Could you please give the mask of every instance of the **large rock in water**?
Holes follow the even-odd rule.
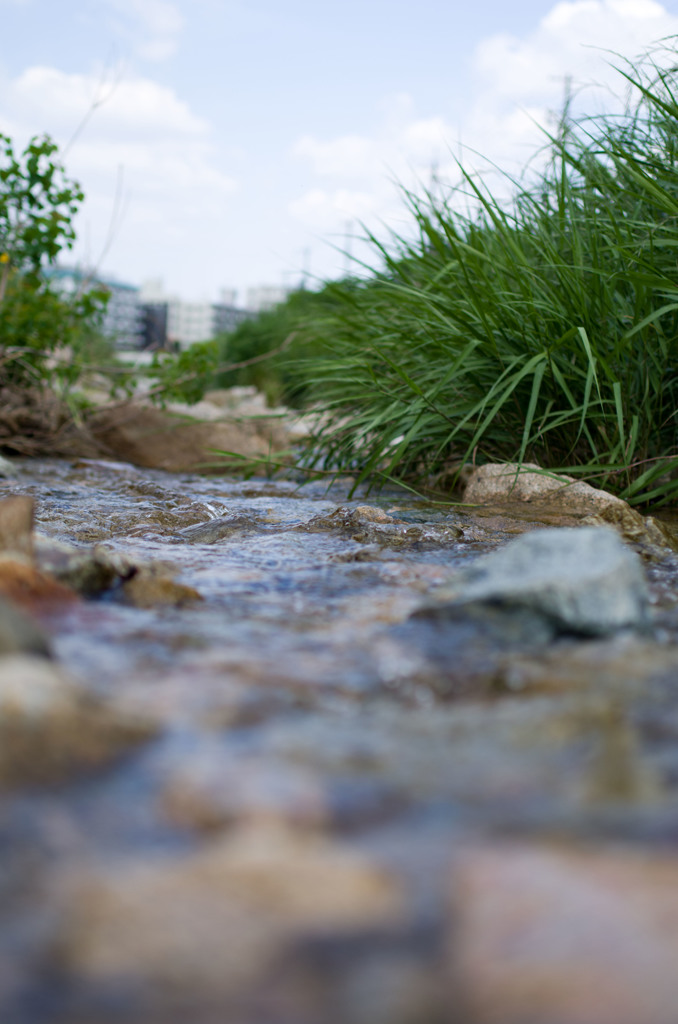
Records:
[[[474,469],[469,477],[464,494],[464,502],[471,503],[531,502],[545,504],[568,513],[595,514],[611,505],[629,507],[623,500],[609,493],[566,475],[552,473],[534,464],[490,463]]]
[[[646,581],[639,556],[625,545],[614,531],[607,527],[583,527],[579,528],[546,528],[524,534],[497,551],[480,558],[469,570],[461,575],[447,592],[454,608],[478,604],[527,609],[554,623],[560,632],[588,635],[604,635],[629,627],[641,627],[648,622],[649,602]]]

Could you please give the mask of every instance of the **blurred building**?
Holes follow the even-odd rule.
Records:
[[[235,289],[221,289],[219,295],[220,301],[216,303],[208,301],[187,302],[174,295],[165,293],[159,278],[144,282],[140,291],[141,307],[143,311],[145,328],[144,346],[152,348],[173,348],[185,349],[196,343],[210,340],[218,335],[231,332],[250,315],[248,311],[240,308],[235,303],[237,295]]]
[[[139,289],[135,286],[81,267],[57,266],[45,269],[46,275],[54,287],[64,294],[73,295],[86,292],[96,287],[101,287],[108,292],[108,302],[100,326],[103,335],[113,341],[116,346],[122,349],[135,349],[142,346],[144,334],[143,314],[139,303]]]
[[[286,301],[292,289],[283,286],[265,285],[254,288],[247,289],[245,306],[248,311],[255,314],[269,310]]]

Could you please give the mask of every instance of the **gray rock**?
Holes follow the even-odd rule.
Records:
[[[366,544],[374,544],[391,548],[406,548],[418,545],[437,547],[456,543],[463,535],[463,529],[455,524],[423,526],[412,524],[396,519],[377,507],[364,505],[355,507],[341,506],[330,513],[317,515],[294,529],[303,532],[315,533],[320,532],[337,532],[359,543]]]
[[[176,539],[185,542],[211,544],[230,537],[255,530],[261,518],[256,512],[234,512],[203,523],[194,524],[179,531]]]
[[[560,631],[586,635],[605,635],[629,627],[640,627],[647,623],[649,612],[648,592],[640,557],[624,544],[612,529],[604,527],[542,529],[522,535],[499,550],[481,558],[445,592],[454,609],[473,604],[525,608],[538,613],[556,624]]]

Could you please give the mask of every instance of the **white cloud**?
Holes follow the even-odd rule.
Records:
[[[400,95],[387,100],[380,123],[371,135],[319,139],[307,136],[297,141],[292,153],[307,162],[316,180],[290,206],[291,215],[318,232],[340,231],[347,217],[364,220],[373,228],[379,219],[391,222],[403,212],[398,192],[388,177],[415,189],[431,182],[434,169],[438,180],[456,181],[458,173],[453,153],[462,156],[465,166],[488,169],[491,161],[517,174],[545,139],[542,128],[550,125],[563,102],[566,81],[570,79],[580,107],[588,113],[611,104],[613,93],[624,94],[624,82],[609,64],[620,63],[613,54],[634,58],[659,39],[678,33],[678,19],[655,0],[560,0],[530,33],[521,38],[507,34],[488,36],[477,47],[471,58],[470,98],[463,120],[455,125],[440,110],[423,117],[417,114],[413,98]]]
[[[65,155],[68,174],[82,184],[87,199],[77,225],[80,258],[98,260],[108,236],[118,180],[122,173],[125,216],[116,226],[116,239],[111,254],[118,265],[128,265],[130,279],[141,279],[153,265],[161,265],[163,255],[183,239],[187,250],[197,224],[208,224],[216,230],[238,184],[216,164],[209,123],[199,117],[170,89],[144,77],[131,77],[108,85],[95,75],[67,74],[54,68],[33,67],[5,85],[0,98],[0,127],[20,146],[37,131],[50,133],[63,149],[99,97],[103,99]]]
[[[178,46],[180,36],[184,26],[184,19],[177,5],[167,0],[106,0],[112,13],[112,23],[115,30],[134,46],[139,55],[151,61],[161,61],[173,55]]]
[[[593,106],[609,105],[612,94],[623,92],[623,83],[611,65],[619,62],[617,56],[633,58],[662,38],[678,33],[678,18],[654,0],[561,0],[541,21],[535,30],[523,39],[505,35],[489,37],[480,44],[475,53],[473,63],[477,88],[475,101],[469,113],[467,129],[472,132],[476,117],[497,119],[518,107],[533,107],[545,120],[550,110],[558,109],[562,103],[565,78],[570,76],[574,91],[582,89],[581,105],[590,112]]]
[[[199,136],[208,134],[209,124],[192,113],[187,104],[178,98],[172,90],[145,77],[124,78],[111,71],[102,75],[70,74],[48,67],[31,67],[6,86],[6,103],[22,121],[49,125],[51,131],[66,132],[73,129],[94,105],[101,103],[89,131],[109,139],[136,137],[151,141],[168,133],[174,136]]]

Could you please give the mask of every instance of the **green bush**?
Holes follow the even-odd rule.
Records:
[[[298,290],[292,293],[284,303],[251,319],[245,320],[232,332],[219,338],[219,363],[226,366],[242,364],[239,368],[222,370],[215,378],[216,387],[229,387],[241,385],[254,385],[266,395],[269,405],[283,403],[294,406],[303,404],[308,388],[308,370],[303,360],[311,358],[313,347],[308,335],[307,324],[316,320],[331,303],[332,287],[326,287],[319,291]]]
[[[71,248],[75,238],[72,221],[84,197],[79,185],[66,177],[63,167],[54,157],[57,147],[48,137],[33,138],[19,156],[15,155],[11,140],[0,134],[0,385],[18,388],[48,384],[71,385],[77,378],[91,346],[97,338],[97,325],[106,302],[106,292],[93,288],[69,297],[52,290],[44,272],[64,249]]]
[[[503,203],[468,172],[443,201],[430,195],[406,197],[416,230],[383,246],[372,239],[381,268],[364,281],[332,286],[330,303],[314,321],[311,336],[325,354],[307,367],[313,397],[328,413],[328,423],[309,447],[307,465],[353,471],[361,478],[427,481],[453,463],[526,460],[584,476],[637,503],[678,498],[678,109],[675,53],[660,54],[619,72],[634,87],[635,103],[621,116],[571,119],[566,110],[559,131],[547,140],[545,169],[512,186],[513,200]]]

